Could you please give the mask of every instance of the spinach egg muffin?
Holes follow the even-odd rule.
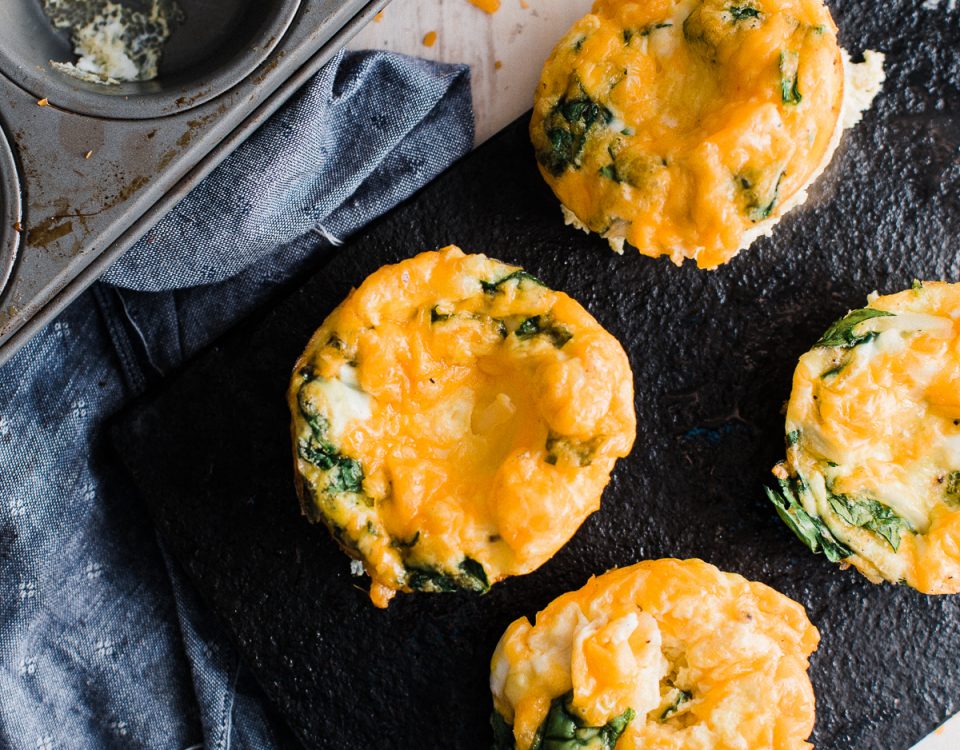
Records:
[[[837,29],[823,0],[597,0],[591,13],[574,24],[546,62],[536,94],[530,130],[540,171],[563,205],[566,222],[606,237],[615,251],[622,252],[625,241],[647,256],[665,255],[678,264],[691,257],[700,268],[716,269],[773,227],[782,215],[806,199],[806,189],[830,161],[843,129],[857,121],[881,86],[883,55],[868,51],[861,66],[850,66],[837,42]]]
[[[296,364],[288,392],[298,491],[303,512],[313,521],[323,521],[344,550],[361,563],[372,579],[371,597],[377,606],[385,606],[397,591],[485,591],[500,578],[534,571],[567,542],[587,516],[596,510],[616,459],[628,455],[636,435],[632,373],[621,344],[572,298],[550,289],[522,269],[451,247],[381,268],[370,276],[322,323]]]
[[[872,582],[904,583],[926,594],[960,593],[960,337],[957,320],[960,315],[960,285],[934,282],[916,283],[912,289],[888,296],[871,295],[866,307],[851,312],[834,324],[798,362],[786,415],[787,459],[774,468],[781,490],[767,492],[786,524],[814,551],[856,567]]]
[[[564,750],[581,747],[602,750],[794,750],[813,747],[804,741],[813,729],[815,714],[814,693],[807,673],[808,658],[818,645],[819,635],[801,605],[765,585],[720,570],[700,560],[665,559],[643,562],[593,578],[580,590],[560,596],[538,614],[533,625],[524,617],[509,625],[492,657],[491,682],[495,711],[493,717],[496,750]]]

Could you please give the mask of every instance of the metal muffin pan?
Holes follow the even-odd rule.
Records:
[[[20,241],[19,227],[21,226],[21,192],[16,162],[8,140],[0,129],[0,292],[4,288],[13,269]]]
[[[0,364],[93,281],[328,60],[388,1],[384,0],[178,0],[187,17],[167,42],[158,80],[105,87],[78,80],[52,69],[49,60],[72,60],[68,35],[51,28],[39,0],[5,0],[4,23],[0,25],[0,125],[10,141],[8,149],[0,132],[0,340]]]

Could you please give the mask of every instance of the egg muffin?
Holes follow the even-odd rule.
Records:
[[[540,171],[561,202],[568,223],[606,237],[615,251],[622,252],[625,241],[647,256],[668,256],[675,264],[692,257],[700,268],[715,269],[773,228],[782,215],[806,199],[806,187],[823,171],[837,145],[844,124],[845,90],[849,125],[856,121],[881,87],[883,55],[868,51],[862,68],[845,75],[845,57],[837,41],[837,28],[822,0],[597,0],[591,13],[574,24],[546,62],[536,94],[530,131]]]
[[[904,583],[926,594],[960,593],[960,336],[956,322],[960,314],[960,285],[935,282],[915,283],[912,289],[888,296],[871,295],[865,308],[852,311],[832,325],[797,365],[786,415],[787,460],[774,467],[781,489],[767,491],[783,521],[815,552],[822,552],[831,560],[852,564],[873,582]]]
[[[376,605],[385,606],[397,591],[484,591],[503,577],[530,572],[548,560],[596,509],[616,459],[630,453],[636,430],[631,369],[623,348],[582,306],[562,292],[553,291],[525,270],[450,247],[381,268],[370,276],[322,323],[296,364],[288,392],[298,491],[304,515],[325,523],[345,552],[361,562],[372,580],[371,597]]]
[[[534,625],[524,617],[510,624],[496,648],[491,665],[495,750],[564,750],[583,746],[595,750],[796,750],[813,747],[804,741],[812,731],[815,715],[814,693],[807,672],[809,658],[820,638],[801,605],[763,584],[749,581],[699,560],[665,559],[638,563],[591,579],[581,590],[562,595],[537,614]]]

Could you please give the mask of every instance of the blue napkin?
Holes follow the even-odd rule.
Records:
[[[291,742],[281,723],[274,719],[237,656],[155,536],[151,522],[105,445],[104,418],[275,293],[356,229],[405,198],[470,149],[474,137],[468,70],[385,53],[350,53],[336,58],[106,273],[102,282],[93,286],[0,369],[0,748],[39,750],[85,748],[217,749],[274,748]]]

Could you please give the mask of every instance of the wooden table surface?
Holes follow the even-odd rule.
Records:
[[[393,0],[378,21],[371,23],[349,44],[352,49],[385,49],[436,60],[468,63],[471,67],[478,145],[531,107],[533,94],[542,65],[552,48],[577,18],[589,11],[593,0],[503,0],[497,13],[489,14],[465,0]],[[424,37],[431,31],[437,34],[432,46],[424,45]]]
[[[349,46],[354,49],[384,49],[435,60],[465,63],[471,65],[477,146],[530,108],[540,70],[551,49],[577,18],[589,11],[593,0],[503,0],[500,9],[491,15],[464,0],[393,0],[377,20],[361,32]],[[954,750],[960,746],[960,719],[959,715],[918,745],[913,750]],[[933,12],[952,8],[957,0],[925,0],[923,9]],[[428,46],[424,37],[434,31],[437,37]]]

